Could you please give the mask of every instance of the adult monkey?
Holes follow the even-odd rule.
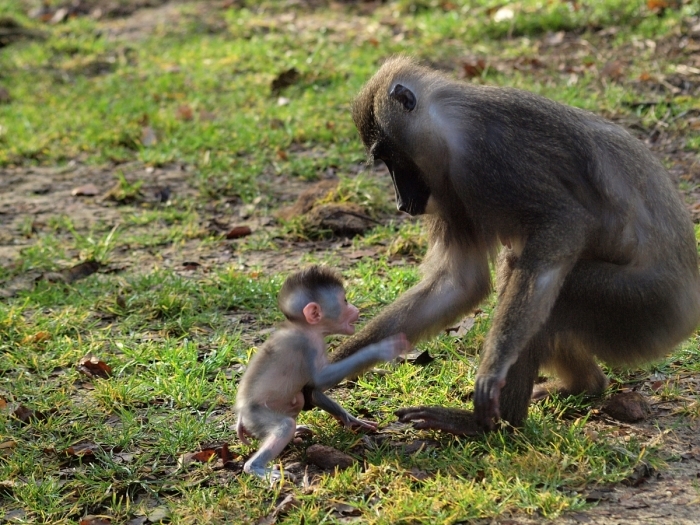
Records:
[[[393,179],[398,208],[412,215],[427,215],[430,243],[423,267],[424,279],[386,308],[359,333],[337,349],[335,360],[397,332],[404,332],[412,343],[434,334],[476,307],[490,292],[489,259],[495,259],[500,244],[504,246],[497,259],[498,306],[483,349],[475,383],[474,411],[423,406],[397,411],[402,421],[413,421],[418,428],[431,428],[466,435],[493,428],[499,417],[516,426],[523,423],[532,393],[537,398],[556,388],[561,393],[601,394],[609,383],[594,358],[613,364],[630,365],[663,357],[696,328],[700,319],[700,286],[695,238],[691,221],[666,170],[643,144],[619,127],[595,115],[519,90],[458,83],[403,56],[388,60],[362,90],[353,105],[353,118],[370,156],[385,161]],[[540,367],[554,370],[560,382],[532,391]]]

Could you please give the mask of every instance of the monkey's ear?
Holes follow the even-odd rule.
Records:
[[[314,302],[310,302],[303,308],[302,312],[307,323],[313,325],[318,323],[322,320],[323,316],[321,307],[318,303]]]
[[[390,97],[400,102],[407,111],[411,111],[415,108],[417,101],[416,97],[412,91],[404,86],[400,84],[396,84],[392,89],[389,94]]]

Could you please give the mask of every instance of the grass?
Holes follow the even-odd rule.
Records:
[[[534,405],[524,428],[469,440],[393,427],[394,409],[417,404],[465,405],[494,303],[491,298],[465,338],[443,335],[419,345],[436,359],[427,365],[393,364],[333,393],[350,411],[375,419],[388,430],[368,442],[338,427],[323,412],[305,412],[300,420],[315,429],[314,441],[350,453],[360,461],[352,469],[316,478],[310,486],[269,488],[257,480],[211,462],[182,466],[177,459],[214,443],[229,443],[234,465],[253,451],[236,440],[233,403],[242,366],[280,317],[275,297],[286,273],[240,262],[259,253],[273,255],[286,246],[314,246],[301,260],[343,266],[350,298],[368,319],[414,283],[426,240],[419,223],[393,216],[390,183],[361,172],[365,156],[349,116],[350,100],[386,55],[408,52],[459,77],[470,57],[482,57],[489,66],[469,81],[522,87],[625,123],[644,138],[657,129],[680,141],[680,152],[698,148],[700,133],[678,116],[697,114],[697,99],[644,78],[671,79],[684,56],[668,60],[660,55],[700,13],[696,4],[685,0],[659,14],[642,1],[518,2],[503,22],[494,21],[502,2],[480,1],[395,0],[367,10],[360,4],[283,8],[279,2],[185,3],[174,6],[175,17],[135,36],[109,37],[117,22],[80,15],[55,26],[27,17],[28,2],[9,0],[0,7],[1,13],[44,37],[19,41],[0,50],[0,84],[12,99],[0,106],[0,172],[80,165],[108,171],[112,189],[104,202],[105,216],[89,221],[58,210],[43,226],[29,219],[16,230],[24,247],[18,260],[0,266],[0,282],[8,287],[25,278],[32,282],[0,302],[0,518],[22,523],[78,523],[87,516],[109,516],[112,523],[141,523],[140,516],[177,523],[251,523],[272,515],[282,499],[291,494],[294,504],[276,513],[278,522],[337,523],[356,515],[364,523],[452,523],[522,514],[550,518],[585,507],[588,488],[623,481],[642,463],[659,467],[662,457],[641,438],[624,439],[613,426],[596,424],[596,405],[589,400],[556,398]],[[322,239],[314,245],[298,223],[275,223],[232,245],[206,225],[212,214],[226,215],[246,204],[254,221],[268,218],[281,204],[273,195],[277,185],[323,178],[330,169],[341,181],[331,200],[357,202],[382,224],[344,244]],[[697,421],[697,396],[672,378],[699,373],[700,357],[696,335],[665,361],[639,372],[610,371],[621,384],[660,373],[671,379],[657,394],[666,399],[689,399],[680,415]],[[148,170],[178,165],[189,188],[162,204],[150,198],[153,183]],[[168,263],[169,254],[230,250],[232,259],[185,271]],[[72,283],[33,278],[89,260],[99,261],[104,271]],[[88,378],[76,366],[89,353],[111,366],[109,378]],[[293,67],[300,79],[276,94],[271,81]],[[573,47],[546,44],[560,31],[589,43]],[[283,461],[304,461],[306,444],[289,446]],[[625,57],[620,76],[601,73],[619,55]],[[342,250],[370,250],[375,255],[348,262]],[[89,455],[69,451],[78,444],[90,445]]]

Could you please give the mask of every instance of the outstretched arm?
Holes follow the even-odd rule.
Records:
[[[408,351],[410,346],[405,335],[401,333],[386,338],[378,343],[370,345],[339,361],[328,364],[322,368],[314,371],[311,384],[316,390],[324,391],[336,385],[346,377],[359,374],[363,370],[376,363],[389,361]]]
[[[436,270],[385,308],[358,333],[342,344],[332,355],[332,361],[338,361],[347,357],[393,333],[401,332],[405,334],[411,344],[435,334],[455,320],[472,310],[487,296],[490,290],[489,269],[485,255],[472,251],[459,251],[451,256],[454,260],[443,260],[442,269]],[[460,274],[455,274],[457,267]]]

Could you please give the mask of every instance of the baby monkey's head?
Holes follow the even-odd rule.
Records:
[[[359,311],[355,306],[348,303],[345,294],[342,278],[338,272],[326,266],[313,265],[289,276],[284,283],[278,296],[278,305],[288,320],[295,323],[304,323],[321,328],[327,334],[339,334],[352,335],[354,331],[354,323],[359,319]]]

